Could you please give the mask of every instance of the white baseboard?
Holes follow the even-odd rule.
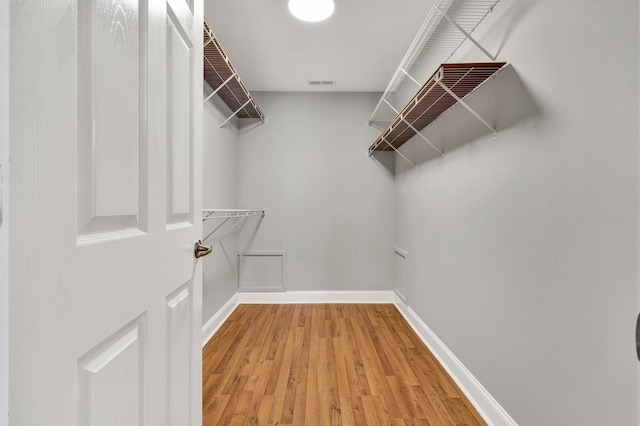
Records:
[[[393,303],[394,299],[393,291],[287,291],[283,292],[239,292],[239,303],[254,304],[272,304],[313,303]]]
[[[401,299],[396,296],[394,303],[403,316],[421,339],[460,388],[488,424],[496,426],[516,426],[518,425],[471,373],[412,309],[404,304]]]
[[[219,328],[236,308],[239,303],[238,293],[236,293],[202,326],[202,338],[203,336],[202,348],[206,345]]]

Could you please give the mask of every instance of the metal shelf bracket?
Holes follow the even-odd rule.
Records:
[[[207,36],[208,34],[209,38],[205,44],[204,42],[203,48],[207,46],[212,42],[213,42],[214,38],[213,34],[208,31],[207,32]]]
[[[205,105],[208,101],[210,99],[215,95],[223,88],[234,78],[238,75],[235,71],[231,76],[226,79],[221,85],[210,94],[207,97],[203,102]]]
[[[235,116],[246,106],[251,102],[251,99],[248,100],[230,116],[224,121],[220,125],[219,127],[221,128],[227,123]]]
[[[492,126],[483,118],[472,108],[452,91],[452,90],[440,81],[437,81],[438,86],[439,85],[460,104],[493,133],[493,138],[496,139],[497,133],[496,128]]]
[[[420,83],[403,68],[400,68],[401,72],[406,76],[419,87],[420,87],[423,85]]]

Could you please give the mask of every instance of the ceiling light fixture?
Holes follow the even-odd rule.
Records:
[[[335,7],[333,0],[289,0],[288,5],[290,12],[298,19],[309,22],[318,22],[328,18],[333,14]]]

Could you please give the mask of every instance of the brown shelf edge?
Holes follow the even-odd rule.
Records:
[[[203,31],[203,41],[204,45],[203,52],[204,57],[203,78],[214,91],[218,90],[217,94],[220,98],[238,118],[250,118],[259,119],[264,123],[264,115],[239,75],[229,56],[221,43],[206,20],[204,20]],[[224,87],[220,88],[224,83]]]
[[[395,151],[420,131],[435,121],[459,101],[440,86],[440,82],[449,88],[461,101],[507,66],[507,62],[475,62],[473,63],[443,63],[436,70],[389,124],[376,140],[369,148],[369,156],[375,151]]]

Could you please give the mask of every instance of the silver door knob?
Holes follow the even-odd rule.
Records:
[[[212,247],[203,245],[201,240],[197,240],[195,244],[194,249],[194,254],[196,258],[199,258],[203,257],[207,255],[212,252]]]

